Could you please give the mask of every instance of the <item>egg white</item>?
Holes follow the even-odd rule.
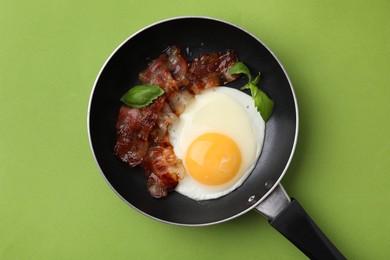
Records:
[[[216,199],[229,193],[239,187],[246,179],[253,169],[260,155],[264,141],[265,123],[255,107],[251,96],[239,90],[226,87],[215,87],[217,88],[208,89],[197,95],[180,116],[178,121],[171,125],[169,132],[171,144],[173,145],[176,156],[182,160],[185,167],[185,158],[187,149],[196,138],[201,135],[207,133],[218,133],[223,134],[229,137],[236,143],[240,150],[241,154],[241,165],[236,176],[230,182],[220,185],[206,185],[199,182],[192,178],[190,174],[186,173],[177,186],[175,191],[195,200],[201,200]]]

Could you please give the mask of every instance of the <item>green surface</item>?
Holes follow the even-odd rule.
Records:
[[[390,57],[390,1],[254,1],[218,1],[8,1],[2,0],[0,7],[0,259],[269,259],[306,259],[299,251],[269,226],[266,219],[253,212],[224,224],[198,228],[178,227],[154,221],[130,208],[111,191],[98,170],[89,147],[86,121],[90,93],[99,70],[112,51],[131,34],[153,22],[174,16],[189,15],[211,16],[232,22],[252,32],[271,48],[286,68],[293,83],[299,103],[300,115],[300,133],[296,154],[283,183],[290,195],[296,197],[341,251],[350,259],[386,259],[390,254],[389,189],[390,175],[390,115],[390,92],[389,79]]]

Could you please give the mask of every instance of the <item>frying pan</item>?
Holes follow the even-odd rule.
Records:
[[[88,115],[88,127],[90,144],[97,163],[105,179],[118,196],[135,209],[152,218],[167,223],[186,226],[199,226],[215,224],[233,219],[251,210],[256,210],[267,217],[271,225],[286,237],[310,258],[323,259],[344,259],[344,257],[314,223],[297,201],[288,197],[280,182],[288,167],[295,149],[298,133],[298,111],[296,99],[292,85],[282,65],[268,47],[253,35],[241,28],[228,22],[206,17],[177,17],[153,24],[132,35],[114,51],[102,68],[97,78],[91,94]],[[120,98],[130,87],[139,84],[138,73],[147,67],[148,63],[170,45],[178,45],[182,50],[183,56],[189,60],[202,53],[209,53],[233,49],[253,73],[261,72],[261,88],[274,100],[275,106],[272,116],[266,124],[264,145],[261,155],[253,171],[241,187],[221,198],[197,202],[173,191],[166,199],[156,199],[150,196],[146,188],[146,178],[142,169],[138,167],[132,168],[117,159],[113,154],[113,148],[115,144],[115,126],[120,105]],[[246,79],[242,78],[228,85],[228,87],[237,88],[244,85]]]

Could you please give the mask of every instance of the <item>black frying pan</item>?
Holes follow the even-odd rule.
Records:
[[[298,113],[295,95],[290,81],[282,66],[274,55],[261,41],[241,28],[223,21],[202,17],[180,17],[156,23],[134,34],[118,47],[104,65],[96,80],[90,99],[88,123],[90,143],[95,157],[102,173],[114,191],[129,205],[148,216],[167,223],[190,226],[210,225],[226,221],[241,215],[253,209],[258,210],[269,218],[271,224],[290,240],[308,256],[312,258],[337,259],[345,258],[340,253],[310,219],[295,199],[291,201],[279,183],[291,160],[297,140],[298,128]],[[183,55],[189,60],[199,54],[223,51],[228,49],[236,51],[240,58],[254,73],[261,72],[261,88],[274,100],[275,106],[274,111],[266,126],[265,141],[261,156],[254,170],[241,187],[220,199],[197,202],[173,191],[166,199],[153,199],[146,190],[146,178],[141,168],[131,168],[117,159],[112,153],[115,142],[115,125],[120,104],[120,98],[130,87],[138,84],[138,73],[142,70],[168,46],[174,44],[182,48]],[[241,79],[230,84],[229,87],[239,88],[245,81]]]

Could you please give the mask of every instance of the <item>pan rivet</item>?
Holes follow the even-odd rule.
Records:
[[[253,196],[249,197],[248,202],[250,203],[254,201],[255,199],[255,195],[251,195]]]
[[[276,182],[272,179],[271,179],[265,182],[265,188],[268,189],[272,188],[275,183]]]

